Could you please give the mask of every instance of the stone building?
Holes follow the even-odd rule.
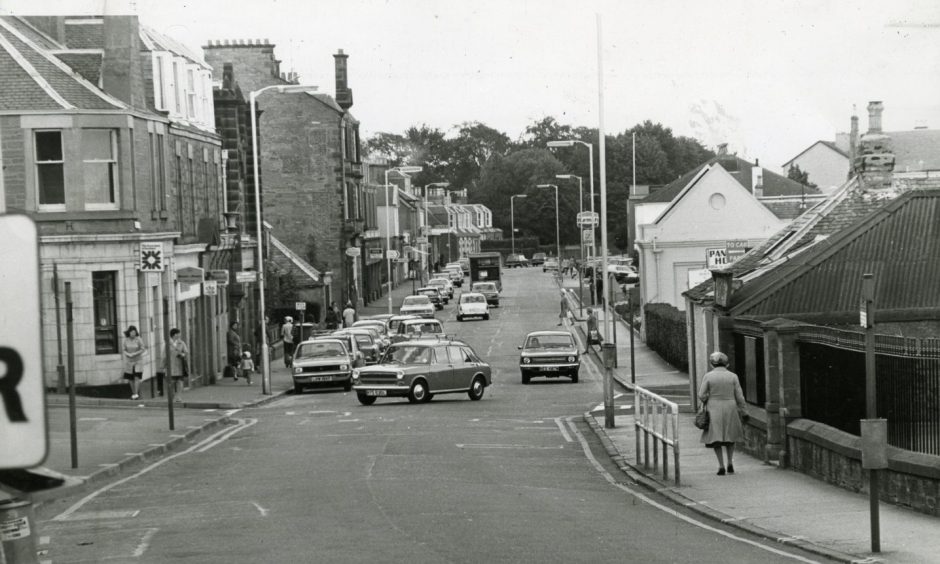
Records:
[[[162,371],[165,329],[179,327],[192,352],[191,384],[212,382],[221,364],[228,313],[225,286],[203,283],[203,272],[227,268],[227,254],[218,251],[222,205],[220,141],[214,130],[209,67],[196,55],[166,36],[139,24],[136,16],[74,17],[5,17],[0,18],[0,211],[26,214],[38,225],[43,296],[42,328],[46,386],[63,385],[56,369],[58,352],[67,348],[58,338],[53,272],[57,271],[59,298],[67,281],[73,295],[75,382],[90,393],[127,395],[122,379],[122,331],[132,324],[139,329],[149,352],[142,367],[145,380]]]
[[[311,89],[305,92],[289,93],[270,90],[257,97],[261,197],[263,218],[271,227],[270,234],[319,272],[332,271],[330,287],[322,293],[322,301],[329,295],[333,300],[360,302],[362,290],[362,237],[364,229],[364,209],[361,184],[362,168],[360,157],[359,123],[349,112],[352,102],[352,93],[347,84],[347,56],[341,50],[334,56],[336,80],[335,97]],[[204,48],[205,56],[212,68],[214,80],[222,80],[226,62],[230,65],[245,96],[266,87],[297,84],[296,74],[282,73],[274,52],[275,46],[267,40],[210,41]],[[253,201],[244,206],[248,213],[246,224],[252,225],[254,214]],[[346,251],[354,246],[360,251]]]

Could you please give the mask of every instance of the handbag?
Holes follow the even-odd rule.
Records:
[[[694,422],[695,427],[704,431],[708,430],[710,423],[710,416],[704,403],[697,413],[695,417]]]
[[[589,343],[592,344],[600,344],[600,337],[599,333],[596,329],[592,329],[589,333]]]

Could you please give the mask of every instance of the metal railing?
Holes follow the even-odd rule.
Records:
[[[644,468],[650,469],[650,443],[652,438],[653,447],[652,468],[659,468],[659,446],[662,445],[662,476],[664,480],[668,479],[669,465],[667,448],[672,447],[674,462],[674,477],[675,485],[680,485],[679,442],[679,405],[636,385],[634,394],[636,450],[637,464],[643,464]],[[641,434],[643,445],[641,450]]]

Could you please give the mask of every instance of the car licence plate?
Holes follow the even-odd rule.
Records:
[[[383,396],[383,397],[387,395],[387,391],[385,390],[367,390],[366,393],[367,396]]]
[[[332,380],[332,377],[328,376],[318,376],[312,378],[312,381],[317,382],[328,382]]]
[[[548,372],[557,371],[559,370],[558,367],[546,367],[542,369]]]

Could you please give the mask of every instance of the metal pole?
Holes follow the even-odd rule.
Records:
[[[636,156],[635,143],[636,137],[635,130],[632,134],[632,188],[628,191],[626,205],[627,241],[627,248],[631,257],[633,256],[632,247],[630,243],[630,200],[631,194],[636,192]],[[636,381],[635,362],[634,333],[633,323],[634,317],[632,309],[632,288],[628,288],[628,310],[629,320],[628,324],[629,330],[630,345],[631,383],[635,385]],[[678,484],[678,470],[679,472],[678,460],[676,460],[676,475]]]
[[[559,271],[561,258],[560,249],[559,212],[558,189],[558,185],[553,185],[555,192],[556,221],[556,260],[558,261]]]
[[[583,279],[581,270],[584,266],[584,254],[583,231],[583,227],[578,225],[580,239],[579,244],[581,259],[581,264],[576,270],[578,276],[579,286],[579,317],[583,317]],[[579,218],[583,213],[583,186],[582,177],[578,176],[579,188]]]
[[[259,299],[259,317],[258,322],[261,327],[261,338],[262,342],[261,355],[262,391],[263,395],[272,395],[270,366],[265,317],[265,298],[263,248],[263,232],[260,192],[259,163],[257,135],[256,97],[263,89],[250,93],[249,99],[250,103],[250,111],[254,183],[254,192],[256,223],[257,264]]]
[[[866,416],[869,420],[878,418],[877,409],[875,338],[874,326],[875,292],[873,274],[865,273],[862,281],[863,309],[866,318],[865,327],[866,407]],[[869,494],[871,550],[876,553],[880,552],[880,519],[879,496],[879,472],[875,469],[869,469]]]
[[[57,263],[54,263],[53,270],[53,289],[55,305],[57,350],[57,393],[63,393],[66,391],[65,368],[63,364],[62,347],[61,322],[60,308],[59,287],[57,268]]]
[[[74,346],[73,307],[71,291],[71,282],[65,281],[66,316],[66,338],[68,347],[67,360],[67,378],[69,398],[69,420],[70,434],[71,468],[78,468],[77,414],[75,380],[74,357]]]
[[[600,278],[606,282],[607,264],[607,242],[608,236],[607,217],[605,158],[604,101],[604,91],[602,44],[602,23],[600,13],[596,14],[597,38],[598,76],[598,113],[599,125],[598,129],[599,145],[600,194],[601,200],[601,250],[602,256],[601,265],[604,275]],[[605,366],[605,396],[604,400],[605,428],[615,428],[613,387],[611,363],[607,362]],[[604,324],[605,338],[610,340],[610,316],[605,299]],[[609,281],[607,285],[609,291]]]
[[[511,252],[514,256],[515,253],[514,244],[514,197],[516,196],[511,196]]]
[[[635,353],[634,342],[634,332],[633,323],[634,317],[632,309],[632,287],[628,291],[628,309],[629,321],[628,325],[629,327],[630,349],[631,384],[636,385]],[[678,462],[676,467],[678,471]]]
[[[589,160],[590,188],[591,196],[590,200],[592,216],[594,218],[595,210],[594,182],[593,159],[593,144],[586,144],[589,150]],[[591,252],[591,257],[592,259],[596,257],[596,230],[592,219],[591,229],[592,233]],[[592,283],[591,285],[592,291],[592,305],[597,305],[596,285]],[[596,267],[592,269],[596,278]]]
[[[386,216],[386,256],[388,283],[387,288],[387,299],[388,313],[392,315],[392,282],[391,259],[389,253],[391,246],[391,218],[390,214],[391,200],[389,194],[388,174],[391,169],[385,169],[385,196],[386,200],[385,204]]]
[[[169,298],[163,297],[163,329],[165,345],[164,393],[167,399],[168,405],[168,416],[169,430],[175,430],[174,409],[174,403],[175,385],[173,381],[171,364],[172,344],[170,338]]]

